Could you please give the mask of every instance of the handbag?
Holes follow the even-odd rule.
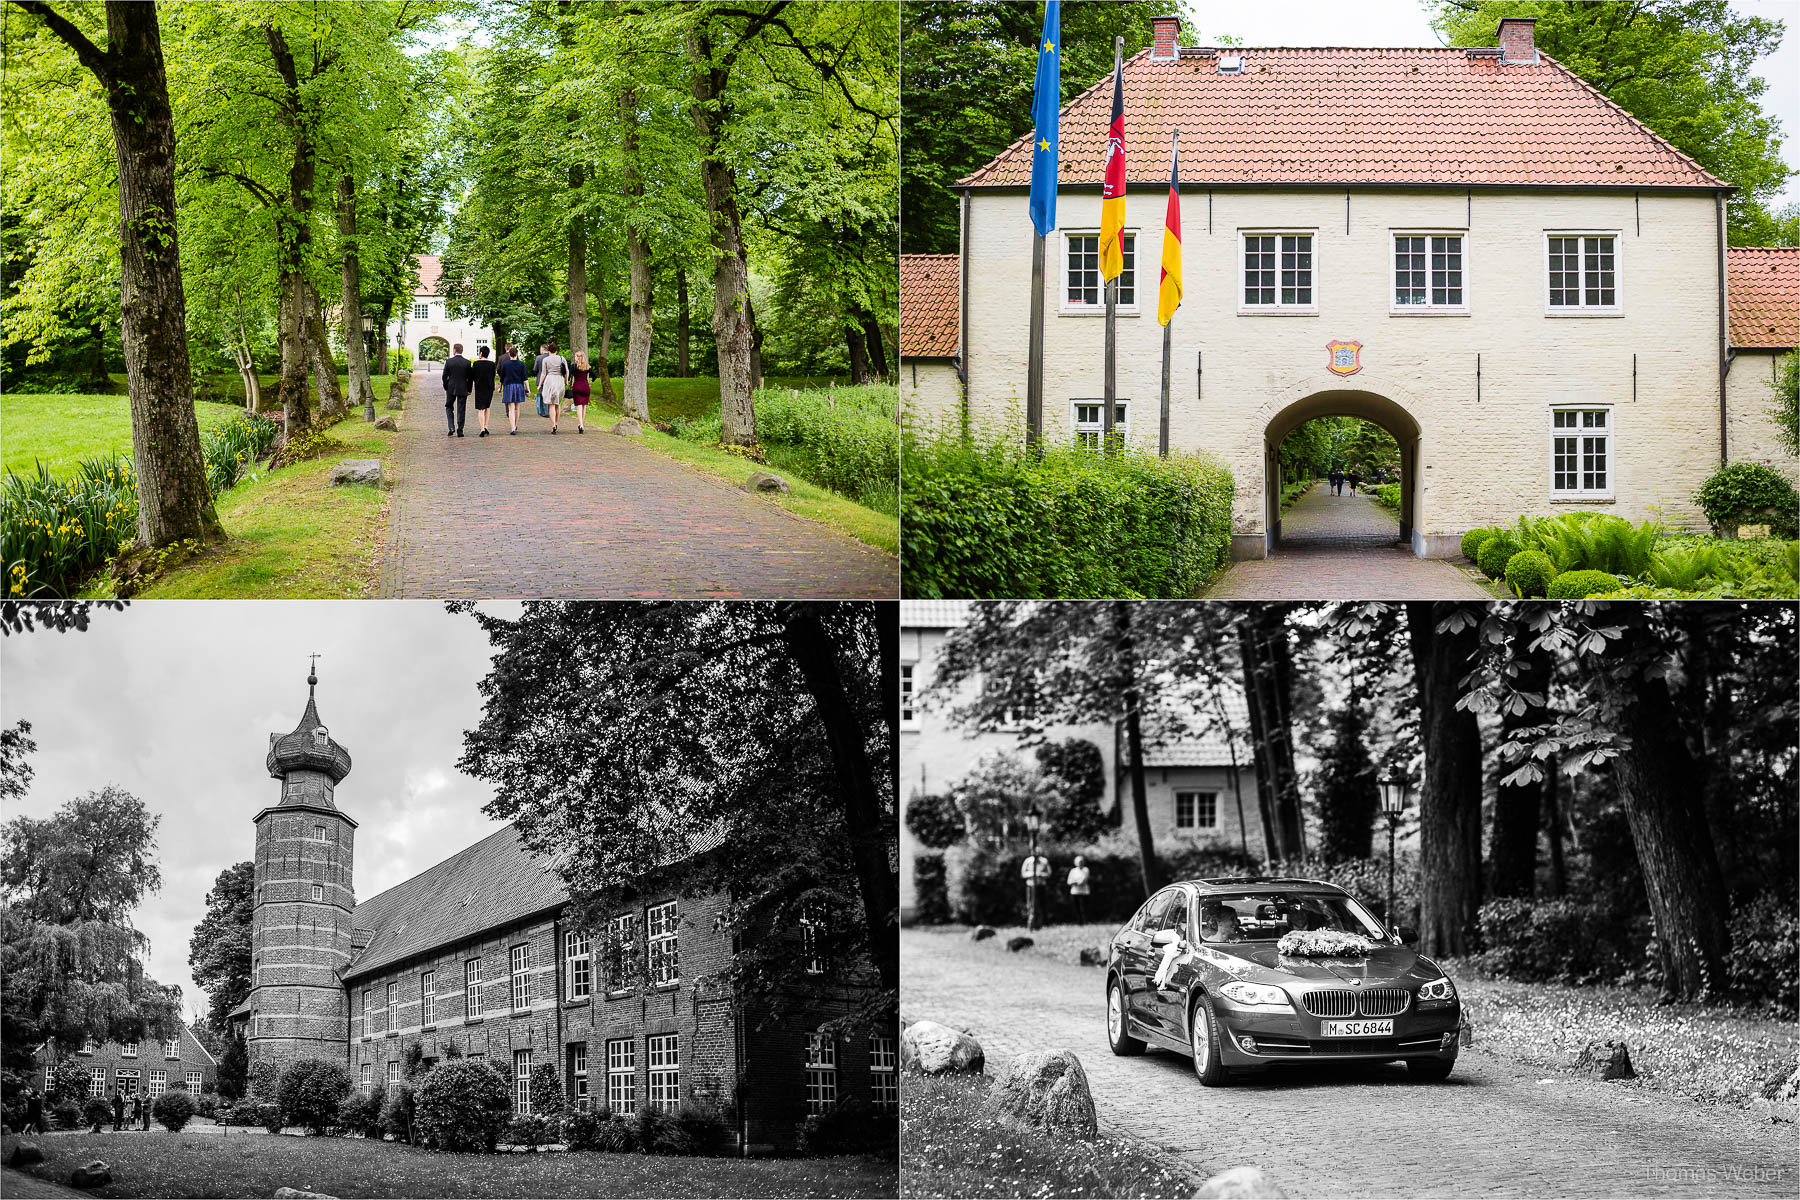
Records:
[[[548,406],[543,396],[540,384],[540,389],[537,395],[537,413],[540,418],[547,418],[549,414]]]

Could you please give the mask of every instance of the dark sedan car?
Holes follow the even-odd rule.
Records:
[[[1448,1077],[1457,1058],[1460,1003],[1455,987],[1435,964],[1406,946],[1345,891],[1326,882],[1261,877],[1182,881],[1156,892],[1114,937],[1109,950],[1106,978],[1108,1040],[1115,1055],[1140,1054],[1148,1042],[1191,1055],[1201,1084],[1216,1087],[1235,1070],[1331,1060],[1403,1060],[1413,1076],[1438,1081]]]

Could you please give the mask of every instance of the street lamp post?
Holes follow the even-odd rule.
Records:
[[[1395,844],[1398,824],[1405,809],[1411,784],[1409,776],[1399,770],[1394,770],[1379,781],[1379,786],[1382,809],[1387,821],[1389,837],[1389,854],[1386,917],[1391,932],[1399,928],[1394,914],[1395,896]]]
[[[1038,836],[1042,822],[1042,811],[1035,805],[1029,809],[1024,818],[1030,837],[1030,849],[1026,867],[1026,883],[1027,929],[1034,931],[1039,927],[1038,879]]]

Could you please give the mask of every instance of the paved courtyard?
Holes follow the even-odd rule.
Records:
[[[503,406],[495,402],[489,438],[478,438],[475,412],[469,411],[465,438],[447,438],[441,384],[436,374],[417,374],[403,417],[381,596],[422,598],[880,598],[898,595],[898,560],[818,522],[796,516],[777,504],[654,453],[636,441],[604,432],[612,417],[596,415],[582,436],[568,415],[555,436],[530,402],[522,407],[519,434],[509,437]]]
[[[1303,599],[1350,600],[1457,599],[1491,600],[1495,597],[1453,564],[1418,557],[1398,542],[1398,520],[1371,498],[1360,494],[1332,495],[1329,487],[1321,482],[1296,501],[1283,517],[1281,541],[1269,558],[1233,563],[1203,596],[1207,599]]]
[[[1300,1068],[1220,1089],[1201,1089],[1186,1058],[1155,1050],[1137,1058],[1115,1058],[1105,1044],[1102,973],[1032,953],[1010,954],[994,941],[972,943],[965,932],[902,931],[902,1012],[907,1019],[930,1019],[968,1030],[984,1045],[991,1074],[1024,1048],[1073,1050],[1086,1069],[1102,1123],[1129,1131],[1178,1155],[1200,1176],[1242,1165],[1256,1165],[1289,1196],[1793,1196],[1800,1187],[1793,1127],[1760,1121],[1745,1111],[1614,1089],[1565,1077],[1552,1080],[1482,1051],[1479,1045],[1465,1049],[1449,1082],[1414,1084],[1400,1066]]]

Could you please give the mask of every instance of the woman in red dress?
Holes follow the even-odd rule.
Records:
[[[577,417],[578,425],[578,433],[585,433],[585,413],[590,397],[589,379],[590,375],[589,361],[585,352],[577,352],[574,357],[574,368],[572,372],[569,395]]]

